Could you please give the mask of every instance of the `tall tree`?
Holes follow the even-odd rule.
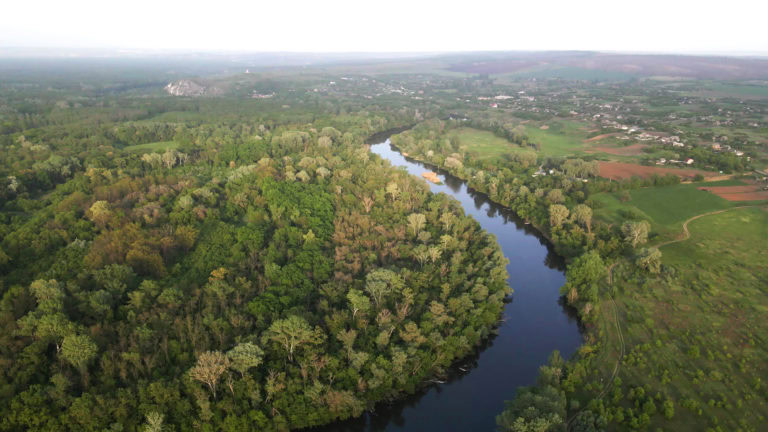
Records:
[[[347,294],[347,298],[349,302],[350,308],[353,313],[353,318],[355,318],[357,313],[359,312],[363,314],[367,313],[371,308],[370,300],[359,290],[355,289],[351,289]]]
[[[375,269],[366,276],[366,282],[365,289],[374,301],[377,309],[381,307],[388,295],[394,291],[398,291],[402,288],[403,284],[402,280],[398,274],[388,269]]]
[[[574,289],[579,293],[577,297],[585,301],[594,302],[598,300],[597,286],[597,282],[605,276],[606,272],[606,268],[602,259],[597,251],[591,250],[575,259],[568,267],[566,275],[567,282],[562,291],[567,293],[570,289]]]
[[[347,359],[350,359],[353,349],[354,342],[357,336],[357,331],[353,329],[347,330],[341,329],[337,334],[337,339],[343,343],[345,348],[347,352]]]
[[[99,200],[94,202],[89,209],[88,215],[93,222],[99,227],[104,228],[110,219],[112,215],[112,211],[108,202],[103,200]]]
[[[559,204],[554,204],[549,206],[550,226],[553,228],[560,228],[567,219],[569,215],[569,209],[563,205]]]
[[[418,236],[419,232],[423,229],[426,223],[426,217],[422,214],[418,213],[414,213],[408,216],[408,225],[412,232],[414,236]]]
[[[53,279],[51,280],[36,280],[30,284],[30,290],[37,300],[39,310],[46,313],[53,313],[61,310],[63,306],[63,301],[66,295],[60,283]]]
[[[278,343],[285,350],[288,355],[288,360],[292,362],[295,351],[303,345],[316,341],[315,333],[309,325],[303,318],[296,316],[290,316],[290,317],[273,322],[263,337],[263,341],[272,341]]]
[[[508,403],[503,413],[497,417],[496,421],[500,431],[505,432],[554,432],[564,430],[566,411],[566,398],[563,392],[555,387],[547,385],[542,387],[523,387],[519,388],[515,399]]]
[[[650,224],[646,221],[628,221],[623,224],[621,228],[622,233],[626,242],[630,244],[633,248],[641,244],[644,244],[647,240],[650,229]]]
[[[591,227],[592,217],[593,213],[591,208],[584,204],[579,204],[574,207],[571,212],[571,216],[575,222],[585,227],[590,234],[591,232]]]
[[[565,201],[565,197],[561,189],[551,189],[547,194],[546,199],[548,203],[553,204],[557,204],[562,203]]]
[[[229,357],[218,351],[208,351],[202,353],[198,358],[196,365],[189,370],[190,377],[207,385],[216,399],[216,390],[217,384],[221,376],[230,365]]]
[[[40,340],[51,341],[56,345],[57,354],[60,351],[62,342],[68,336],[75,334],[76,330],[76,326],[62,313],[55,313],[42,315],[37,322],[35,334]]]
[[[646,270],[657,275],[661,270],[661,264],[662,252],[657,248],[644,248],[640,250],[635,259],[636,264],[641,268]]]
[[[259,366],[262,362],[264,353],[260,347],[252,343],[246,342],[237,345],[226,353],[230,362],[230,366],[244,376],[248,369]]]
[[[146,422],[142,429],[142,432],[162,432],[163,430],[164,415],[161,414],[155,411],[152,411],[146,415]]]
[[[97,345],[86,335],[69,335],[63,340],[60,352],[63,358],[83,373],[88,364],[96,355],[98,351]]]

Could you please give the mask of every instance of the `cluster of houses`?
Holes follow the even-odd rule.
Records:
[[[547,171],[543,169],[543,166],[540,166],[538,170],[531,176],[536,177],[541,176],[545,176],[548,174],[552,175],[556,172],[555,171],[554,169],[550,169]]]
[[[676,164],[679,165],[691,165],[695,162],[693,158],[688,158],[684,160],[668,160],[664,158],[660,158],[656,163],[656,165]]]
[[[734,149],[729,145],[722,145],[719,143],[715,143],[711,144],[711,146],[712,151],[721,152],[726,151],[733,152],[735,155],[740,157],[744,155],[744,152],[740,150]]]
[[[625,140],[633,139],[639,141],[655,141],[678,148],[682,148],[686,146],[677,135],[667,136],[663,133],[655,132],[640,131],[637,127],[624,124],[617,121],[604,118],[604,114],[597,114],[592,117],[600,120],[601,125],[605,128],[612,128],[627,132],[626,135],[617,136],[618,139]],[[621,116],[617,116],[617,120],[621,118]]]
[[[498,108],[498,103],[492,101],[504,101],[511,99],[515,99],[515,96],[502,94],[491,97],[485,96],[481,96],[477,97],[477,100],[482,101],[491,101],[488,106],[492,108]],[[523,100],[531,102],[535,101],[535,96],[527,96],[524,91],[519,91],[517,97],[519,100]]]
[[[685,144],[681,142],[679,137],[677,136],[669,136],[667,137],[660,137],[659,141],[664,144],[670,145],[673,147],[678,147],[680,148],[685,147]]]

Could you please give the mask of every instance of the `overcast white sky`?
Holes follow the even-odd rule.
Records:
[[[138,48],[142,49],[331,52],[356,51],[379,52],[496,50],[600,50],[665,52],[768,53],[768,38],[765,21],[768,16],[768,0],[646,0],[634,1],[612,0],[527,0],[420,1],[416,0],[322,0],[306,1],[284,0],[213,0],[202,3],[191,0],[10,0],[3,3],[0,19],[0,47]]]

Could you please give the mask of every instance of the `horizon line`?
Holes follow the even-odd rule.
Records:
[[[102,58],[149,55],[169,54],[186,55],[256,55],[260,54],[279,55],[351,55],[417,57],[447,55],[476,54],[533,53],[585,53],[608,54],[641,55],[674,55],[697,56],[748,57],[768,57],[768,51],[680,50],[612,50],[590,49],[486,49],[464,50],[420,50],[416,51],[386,50],[382,51],[340,50],[319,51],[307,50],[248,50],[238,49],[234,50],[203,48],[199,49],[185,48],[141,48],[119,47],[66,47],[44,46],[0,46],[0,58],[33,58],[37,57],[62,58]],[[58,53],[51,51],[64,51]]]

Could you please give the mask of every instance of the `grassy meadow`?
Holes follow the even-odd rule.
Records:
[[[592,200],[598,204],[594,211],[596,218],[607,223],[619,223],[628,219],[642,219],[647,220],[651,223],[652,231],[652,244],[673,239],[682,232],[682,225],[687,219],[700,214],[729,208],[744,205],[744,203],[730,202],[712,193],[697,189],[702,186],[730,186],[744,184],[735,179],[716,182],[680,184],[671,186],[635,189],[627,192],[609,193],[601,193],[592,196]],[[628,197],[628,201],[622,201],[621,196]]]
[[[614,293],[623,338],[616,332],[614,309],[609,303],[600,308],[600,325],[605,351],[593,359],[594,382],[606,382],[614,369],[622,341],[627,351],[619,368],[618,379],[605,397],[604,404],[625,409],[639,409],[632,401],[654,399],[655,410],[642,405],[642,411],[652,412],[651,419],[663,419],[663,401],[672,402],[674,417],[665,421],[665,430],[686,431],[721,430],[763,430],[768,412],[765,400],[767,370],[764,360],[768,355],[768,322],[764,318],[768,310],[768,221],[768,207],[731,210],[692,221],[689,225],[690,239],[662,247],[663,262],[670,276],[648,282],[634,275],[627,264],[619,264],[614,271],[615,285],[606,288]]]
[[[531,141],[541,145],[541,153],[546,156],[565,156],[581,154],[590,145],[583,142],[587,137],[587,132],[583,123],[572,121],[561,120],[559,121],[548,122],[542,125],[524,125],[525,133]],[[542,130],[541,126],[548,126]]]
[[[452,133],[452,136],[458,136],[462,147],[466,147],[467,151],[476,153],[479,159],[495,159],[500,157],[505,154],[509,154],[514,152],[523,150],[521,147],[503,138],[497,136],[490,132],[471,128],[459,128]]]

